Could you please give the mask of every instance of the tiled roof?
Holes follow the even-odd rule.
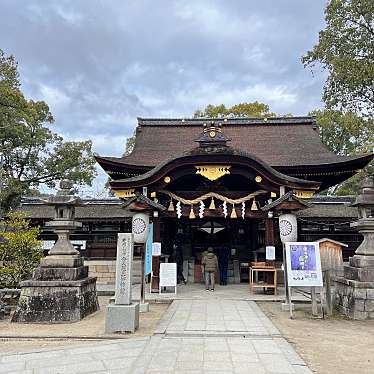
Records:
[[[355,220],[358,214],[357,208],[346,205],[328,204],[313,204],[312,207],[306,209],[298,212],[295,214],[299,217],[327,218],[351,218]]]
[[[75,210],[75,215],[77,220],[92,219],[104,220],[114,218],[121,218],[129,216],[131,215],[122,208],[122,200],[115,198],[109,199],[83,199],[85,205],[76,207]],[[20,210],[26,213],[29,218],[38,219],[53,219],[54,215],[54,207],[43,204],[38,198],[24,198],[19,209]]]
[[[138,117],[138,124],[141,126],[179,126],[183,125],[188,126],[196,126],[201,127],[205,124],[208,124],[213,121],[217,124],[220,123],[224,126],[231,125],[241,126],[269,124],[268,125],[274,124],[278,125],[283,123],[286,124],[303,124],[308,123],[315,124],[315,117],[309,116],[300,116],[296,117],[270,117],[265,119],[261,118],[242,117],[226,118],[227,119],[219,118],[144,118]]]
[[[262,119],[244,118],[233,118],[226,121],[215,119],[216,123],[222,123],[223,132],[232,141],[228,144],[233,148],[247,152],[256,156],[272,166],[288,166],[329,164],[349,160],[353,157],[340,157],[331,152],[322,144],[317,131],[313,117],[282,117],[280,118],[269,118],[266,122]],[[150,119],[138,118],[139,123],[136,134],[135,148],[130,155],[119,158],[110,157],[106,159],[130,165],[146,166],[153,167],[184,152],[189,151],[197,146],[195,141],[201,132],[204,123],[209,123],[213,119]]]
[[[316,196],[306,201],[312,206],[296,213],[297,217],[330,218],[345,218],[354,220],[357,216],[357,207],[350,207],[353,197]],[[111,219],[119,219],[127,216],[128,214],[122,207],[122,200],[113,198],[111,199],[85,199],[86,205],[76,208],[76,216],[77,220],[94,220],[103,221]],[[30,218],[37,219],[52,219],[54,215],[53,207],[41,204],[39,200],[34,198],[29,199],[27,198],[22,201],[21,207],[18,209],[24,211]]]

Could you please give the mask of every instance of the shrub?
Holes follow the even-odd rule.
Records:
[[[30,223],[25,214],[18,212],[13,212],[8,214],[5,220],[0,223],[0,231],[6,242],[0,244],[0,288],[18,288],[21,281],[30,277],[33,270],[38,264],[43,255],[41,241],[38,240],[39,231],[39,227],[30,227]]]

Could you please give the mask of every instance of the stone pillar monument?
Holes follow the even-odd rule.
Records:
[[[55,219],[45,224],[56,233],[59,238],[46,257],[41,260],[39,267],[34,270],[32,278],[21,283],[21,294],[17,308],[12,318],[12,322],[42,322],[47,323],[70,322],[78,321],[99,309],[96,290],[96,278],[88,277],[88,267],[83,265],[83,260],[78,251],[74,248],[69,240],[70,232],[81,227],[81,223],[75,221],[75,206],[83,205],[80,198],[73,195],[72,190],[73,184],[69,181],[61,181],[60,188],[56,195],[44,200],[46,204],[54,206],[55,210]]]
[[[131,289],[132,285],[132,266],[134,242],[133,235],[132,233],[118,233],[116,271],[115,296],[115,301],[107,306],[105,325],[105,333],[122,332],[134,332],[139,326],[139,303],[132,303],[132,293]]]
[[[344,267],[344,277],[335,277],[336,289],[336,295],[335,300],[337,309],[344,314],[353,319],[362,319],[374,318],[374,176],[366,178],[362,184],[362,190],[361,194],[357,196],[356,202],[352,205],[358,207],[358,221],[351,224],[351,227],[355,227],[364,237],[363,241],[357,249],[354,256],[350,258],[349,265]]]

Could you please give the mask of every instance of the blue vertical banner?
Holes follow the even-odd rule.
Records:
[[[146,276],[151,273],[152,269],[152,255],[153,235],[153,223],[151,223],[149,224],[149,228],[148,237],[146,242],[145,259],[145,273],[144,275]]]

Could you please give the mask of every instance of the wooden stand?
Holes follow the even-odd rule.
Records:
[[[257,266],[253,264],[252,265],[249,270],[249,282],[250,290],[252,293],[254,288],[273,288],[274,290],[274,295],[278,294],[277,293],[277,271],[275,267],[273,266],[267,266],[265,265]],[[259,273],[260,272],[269,273],[273,273],[273,283],[259,283],[254,281],[255,277],[255,273]]]

